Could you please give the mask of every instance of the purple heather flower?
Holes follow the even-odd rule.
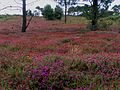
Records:
[[[50,69],[46,66],[45,66],[42,71],[42,74],[40,75],[44,76],[48,76],[50,72]]]

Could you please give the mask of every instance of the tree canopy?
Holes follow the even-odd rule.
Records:
[[[120,12],[120,5],[114,5],[116,6],[112,7],[112,9],[115,13],[119,14]]]

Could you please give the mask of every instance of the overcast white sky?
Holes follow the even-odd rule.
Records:
[[[21,0],[0,0],[0,14],[21,14],[22,13],[22,9],[19,7],[22,7],[21,2],[22,4]],[[27,0],[28,5],[27,3],[27,9],[29,9],[34,10],[36,6],[44,7],[45,5],[50,4],[53,8],[58,4],[53,1],[55,0]],[[112,6],[120,4],[120,0],[115,0],[112,4]],[[8,6],[16,6],[12,8],[9,8],[2,10],[5,6],[6,8]]]

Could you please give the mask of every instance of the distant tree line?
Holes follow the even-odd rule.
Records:
[[[87,18],[88,19],[90,19],[92,14],[90,13],[92,13],[91,9],[93,8],[89,5],[85,4],[84,6],[72,6],[68,8],[68,15],[73,16],[83,16]],[[99,13],[100,15],[98,16],[102,17],[106,17],[110,15],[119,15],[120,13],[120,5],[114,5],[116,6],[112,7],[112,12],[111,10],[107,10],[103,12],[102,9]]]
[[[56,2],[63,7],[64,7],[64,13],[65,11],[64,15],[65,17],[64,21],[66,24],[67,20],[67,12],[68,6],[75,5],[76,5],[79,0],[53,0]]]
[[[36,7],[37,10],[35,10],[32,12],[31,10],[27,10],[27,13],[25,13],[29,16],[33,16],[32,15],[36,16],[40,16],[40,14],[44,16],[43,17],[47,19],[48,20],[55,20],[56,19],[61,20],[61,19],[63,16],[63,10],[60,6],[56,5],[56,7],[54,9],[50,6],[52,5],[47,4],[49,5],[47,5],[43,8],[39,8],[41,7],[39,6]]]
[[[54,10],[51,6],[52,5],[47,5],[43,8],[39,8],[37,7],[38,10],[41,10],[43,17],[47,19],[48,20],[52,20],[56,19],[60,20],[62,18],[63,14],[63,9],[59,6],[57,5]]]
[[[96,30],[98,29],[98,20],[102,17],[109,15],[109,14],[113,12],[108,11],[108,7],[109,8],[111,4],[114,0],[82,0],[84,1],[82,2],[87,1],[91,4],[83,4],[85,5],[81,7],[79,6],[75,7],[71,7],[72,5],[77,5],[79,2],[79,0],[52,0],[55,1],[64,8],[65,24],[67,20],[67,12],[68,14],[73,13],[73,15],[76,11],[78,16],[80,14],[81,14],[87,18],[87,19],[91,20],[91,30],[95,31]],[[45,6],[42,10],[42,8],[36,7],[36,9],[40,10],[42,13],[43,17],[49,20],[60,19],[61,19],[61,18],[63,14],[63,10],[58,6],[56,6],[55,10],[52,9],[50,5]],[[33,14],[32,13],[29,9],[26,13],[26,0],[22,0],[23,2],[23,19],[22,32],[26,32],[26,28],[27,28],[29,24],[30,23],[26,24],[26,15],[34,16],[34,15],[38,15],[38,12],[36,11],[35,10]],[[120,5],[117,5],[112,8],[114,10],[115,14],[119,14],[120,10]],[[28,21],[30,22],[32,19],[32,18]],[[68,6],[71,8],[68,9]]]
[[[116,15],[120,15],[120,5],[114,5],[116,6],[112,7],[112,9]]]
[[[75,14],[84,16],[91,21],[91,30],[96,31],[94,30],[98,30],[97,29],[98,20],[102,17],[108,16],[108,15],[112,14],[116,15],[120,15],[120,5],[116,5],[112,8],[114,12],[110,11],[108,11],[108,7],[109,8],[111,4],[114,0],[87,0],[83,0],[82,4],[84,4],[84,5],[84,6],[79,7],[81,6],[72,7],[75,5],[79,4],[79,0],[52,0],[58,3],[60,5],[55,7],[57,8],[53,9],[52,9],[50,5],[45,6],[44,8],[36,7],[37,11],[36,9],[33,13],[31,10],[26,10],[26,1],[28,0],[21,0],[22,2],[23,19],[22,22],[23,22],[22,25],[22,32],[26,32],[27,27],[29,26],[30,22],[31,21],[33,16],[39,16],[39,12],[42,12],[43,17],[47,19],[48,20],[61,19],[63,15],[65,16],[65,24],[67,21],[67,15],[71,15],[71,14],[75,15]],[[26,21],[26,17],[27,15],[31,16],[30,20]],[[85,4],[84,3],[84,1],[86,1],[90,3],[91,4]],[[64,9],[63,11],[61,7],[64,7]],[[63,13],[64,10],[64,14]],[[69,7],[71,8],[68,8]]]

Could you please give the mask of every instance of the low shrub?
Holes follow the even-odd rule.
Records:
[[[101,30],[110,30],[110,28],[113,23],[111,20],[101,19],[98,21],[98,28]]]

